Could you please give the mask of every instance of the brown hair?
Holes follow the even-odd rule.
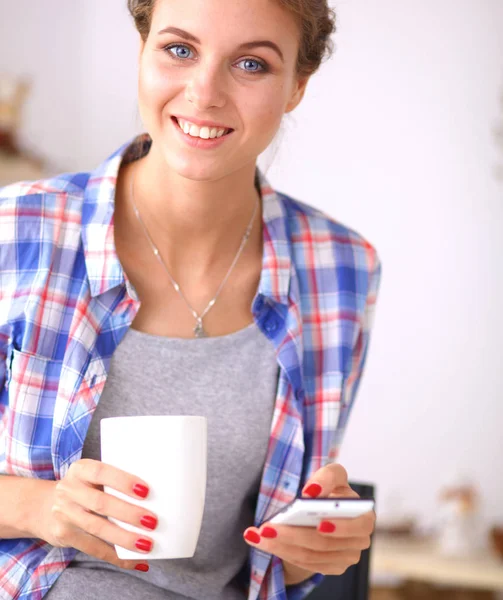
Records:
[[[328,6],[327,0],[276,0],[280,5],[291,12],[297,20],[302,34],[296,67],[298,77],[310,76],[318,70],[325,57],[329,58],[332,54],[334,49],[333,41],[329,38],[336,30],[335,24],[336,18],[334,10]],[[128,0],[128,8],[135,22],[136,28],[145,42],[149,34],[152,14],[156,0]]]

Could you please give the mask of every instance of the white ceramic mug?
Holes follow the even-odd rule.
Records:
[[[153,550],[147,554],[126,549],[116,545],[117,556],[121,559],[169,559],[194,557],[203,517],[206,489],[207,467],[207,418],[198,416],[137,416],[105,418],[101,420],[101,461],[139,477],[149,485],[149,494],[144,500],[126,495],[108,486],[104,486],[104,491],[130,503],[145,507],[158,517],[157,529],[147,534],[154,540]],[[127,530],[145,535],[144,530],[110,517],[113,522]]]

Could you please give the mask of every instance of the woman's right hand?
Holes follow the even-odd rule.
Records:
[[[80,459],[73,463],[63,479],[53,482],[53,486],[44,488],[48,491],[43,497],[42,510],[35,518],[36,521],[32,528],[36,536],[57,547],[71,547],[125,569],[149,570],[147,565],[136,560],[122,560],[117,557],[114,544],[133,551],[145,552],[146,558],[153,545],[153,540],[147,534],[141,535],[128,531],[105,518],[111,517],[151,532],[157,525],[157,517],[149,511],[104,492],[102,486],[108,486],[134,498],[144,498],[148,493],[148,486],[144,481],[128,473],[100,461],[89,459]]]

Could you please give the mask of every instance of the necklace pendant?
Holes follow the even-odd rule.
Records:
[[[202,320],[199,319],[194,329],[194,333],[196,338],[202,338],[207,337],[206,331],[205,333],[202,323]]]

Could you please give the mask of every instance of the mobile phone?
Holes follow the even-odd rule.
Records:
[[[344,519],[355,518],[374,510],[374,500],[370,498],[317,498],[313,499],[303,498],[296,498],[292,502],[269,518],[265,521],[272,524],[280,524],[311,527],[316,527],[322,520],[329,519]]]

